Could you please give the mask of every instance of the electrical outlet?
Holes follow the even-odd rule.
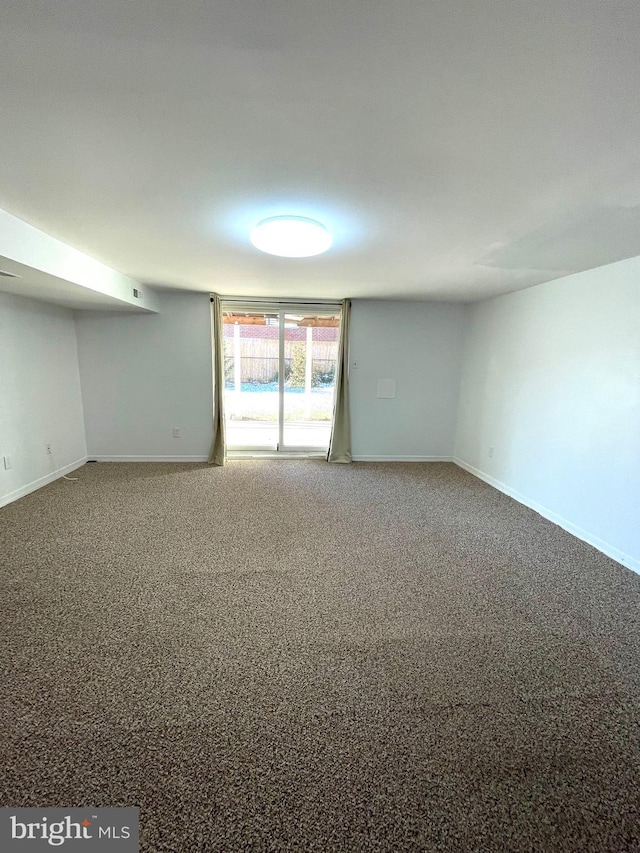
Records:
[[[179,439],[180,437],[180,428],[175,428],[174,426],[173,431],[173,438],[175,439]]]
[[[5,456],[3,457],[4,465],[4,470],[8,470],[12,468],[12,464],[11,457],[9,456]]]
[[[494,448],[492,445],[490,448],[489,446],[488,454],[489,458],[493,458],[494,452]]]
[[[45,443],[45,453],[48,455],[52,454],[52,447],[51,443]]]

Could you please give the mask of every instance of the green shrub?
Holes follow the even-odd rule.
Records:
[[[297,341],[293,343],[291,366],[289,377],[289,385],[293,388],[302,388],[305,386],[306,350],[305,342]]]
[[[312,370],[312,387],[326,387],[332,385],[335,379],[335,365],[326,371],[317,367]]]

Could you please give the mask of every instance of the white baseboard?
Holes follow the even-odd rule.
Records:
[[[197,463],[209,461],[207,456],[197,456],[193,455],[175,456],[151,455],[146,456],[130,455],[93,455],[89,454],[88,459],[92,461],[101,462],[175,462]]]
[[[640,575],[640,561],[603,540],[544,506],[531,499],[502,482],[469,464],[460,458],[454,457],[453,462],[460,467],[520,503],[526,506],[570,533],[636,573]]]
[[[29,483],[3,496],[0,496],[0,507],[7,505],[31,493],[73,471],[83,466],[86,462],[88,457],[85,456],[71,463]]]
[[[353,455],[353,462],[453,462],[452,456],[430,456],[408,455]]]
[[[208,456],[171,456],[151,455],[147,456],[131,455],[113,455],[89,454],[88,459],[92,461],[103,462],[208,462]],[[352,461],[357,462],[452,462],[453,458],[449,456],[424,456],[402,455],[393,456],[385,455],[354,455]],[[290,454],[276,453],[270,455],[274,458],[325,458],[325,453],[316,454],[304,452],[295,453]],[[258,456],[262,458],[269,458],[270,453],[266,452],[237,451],[229,454],[229,459],[237,459]]]

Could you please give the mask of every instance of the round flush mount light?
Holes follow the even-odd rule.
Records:
[[[264,252],[283,257],[297,258],[308,257],[320,254],[328,250],[332,243],[332,236],[321,223],[305,217],[297,216],[276,216],[261,221],[251,232],[251,241],[255,247]]]

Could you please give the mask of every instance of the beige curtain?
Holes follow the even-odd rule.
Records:
[[[209,460],[210,465],[224,466],[226,459],[226,445],[224,412],[223,405],[225,380],[224,379],[224,347],[222,313],[220,299],[216,294],[211,297],[211,309],[213,356],[214,400],[213,425],[214,431],[214,438]]]
[[[349,385],[348,381],[349,361],[349,350],[350,316],[351,304],[350,300],[344,300],[342,304],[340,332],[336,373],[335,400],[333,422],[329,449],[327,457],[329,462],[348,463],[352,461],[351,451],[350,430]]]

